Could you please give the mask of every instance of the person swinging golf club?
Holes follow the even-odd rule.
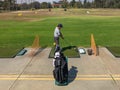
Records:
[[[60,51],[59,38],[60,36],[63,40],[64,38],[60,30],[61,30],[62,27],[63,29],[63,25],[62,24],[58,24],[54,31],[54,39],[55,51],[56,53],[59,49]]]

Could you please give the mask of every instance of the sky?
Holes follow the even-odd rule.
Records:
[[[33,1],[46,2],[51,2],[52,4],[53,1],[57,1],[55,2],[59,1],[59,0],[17,0],[17,3],[21,3],[21,1],[23,2],[24,1],[24,2],[27,1]],[[69,1],[73,1],[71,0],[66,0]],[[92,0],[87,0],[90,1],[94,1]],[[74,0],[77,1],[79,0]],[[80,0],[83,1],[85,0]]]

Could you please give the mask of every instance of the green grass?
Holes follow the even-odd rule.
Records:
[[[42,21],[32,22],[25,22],[7,21],[0,21],[0,42],[0,46],[4,47],[11,46],[15,47],[24,46],[30,46],[32,43],[36,34],[38,34],[40,37],[40,43],[43,47],[44,45],[51,46],[52,46],[53,40],[53,34],[55,26],[59,23],[61,23],[65,26],[64,27],[62,30],[62,32],[65,38],[73,43],[78,46],[89,46],[90,44],[90,34],[93,33],[97,44],[103,46],[119,46],[120,44],[119,35],[120,37],[120,17],[104,18],[106,17],[89,17],[84,16],[82,17],[73,17],[53,18],[46,18],[46,19]]]
[[[31,15],[32,16],[25,16],[25,18],[28,18],[28,19],[33,17],[37,21],[22,21],[23,18],[24,20],[24,17],[19,17],[21,20],[17,20],[13,18],[17,18],[15,16],[11,19],[4,19],[6,20],[1,19],[0,22],[0,55],[2,55],[2,51],[1,53],[2,48],[18,48],[31,46],[33,41],[35,37],[35,35],[39,35],[40,37],[40,45],[43,46],[47,46],[51,47],[53,44],[53,33],[55,28],[58,23],[62,23],[64,27],[62,30],[62,32],[66,40],[73,44],[71,45],[79,46],[90,47],[90,36],[93,32],[97,45],[102,46],[110,46],[108,47],[116,46],[120,46],[120,38],[119,40],[120,34],[120,17],[118,16],[103,16],[83,15],[79,15],[80,12],[78,11],[74,11],[77,12],[77,15],[74,15],[74,13],[70,12],[71,13],[65,12],[61,12],[68,15],[54,16],[55,17],[51,16],[48,15],[43,17],[43,19],[41,20],[42,17],[39,17],[39,15],[35,17]],[[63,40],[61,40],[61,45],[62,47],[66,46]],[[8,49],[4,52],[8,53]]]

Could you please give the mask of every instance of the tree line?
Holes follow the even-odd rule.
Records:
[[[16,0],[3,0],[5,1],[0,1],[0,9],[5,10],[21,10],[34,9],[48,8],[52,8],[51,4],[52,5],[51,3],[43,2],[41,3],[37,1],[32,2],[28,3],[29,2],[18,3],[20,4],[16,3]]]
[[[120,0],[95,0],[91,2],[88,0],[83,0],[85,1],[79,0],[73,0],[69,2],[66,0],[61,0],[57,2],[55,1],[54,0],[52,4],[47,2],[43,2],[41,3],[37,1],[36,1],[29,3],[26,2],[17,4],[16,1],[17,0],[6,0],[2,1],[2,0],[0,2],[0,9],[3,10],[19,10],[34,9],[39,9],[44,8],[42,9],[47,8],[53,8],[53,5],[57,4],[56,5],[56,6],[54,8],[120,8]],[[57,6],[58,5],[61,5],[61,7]]]
[[[63,0],[66,2],[66,7],[79,8],[120,8],[120,0],[95,0],[91,2],[88,0],[84,0],[83,2],[80,0],[77,1],[73,0],[71,2],[67,2],[67,0]]]

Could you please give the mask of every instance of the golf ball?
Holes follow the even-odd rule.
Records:
[[[57,43],[53,43],[54,47],[56,44]]]

